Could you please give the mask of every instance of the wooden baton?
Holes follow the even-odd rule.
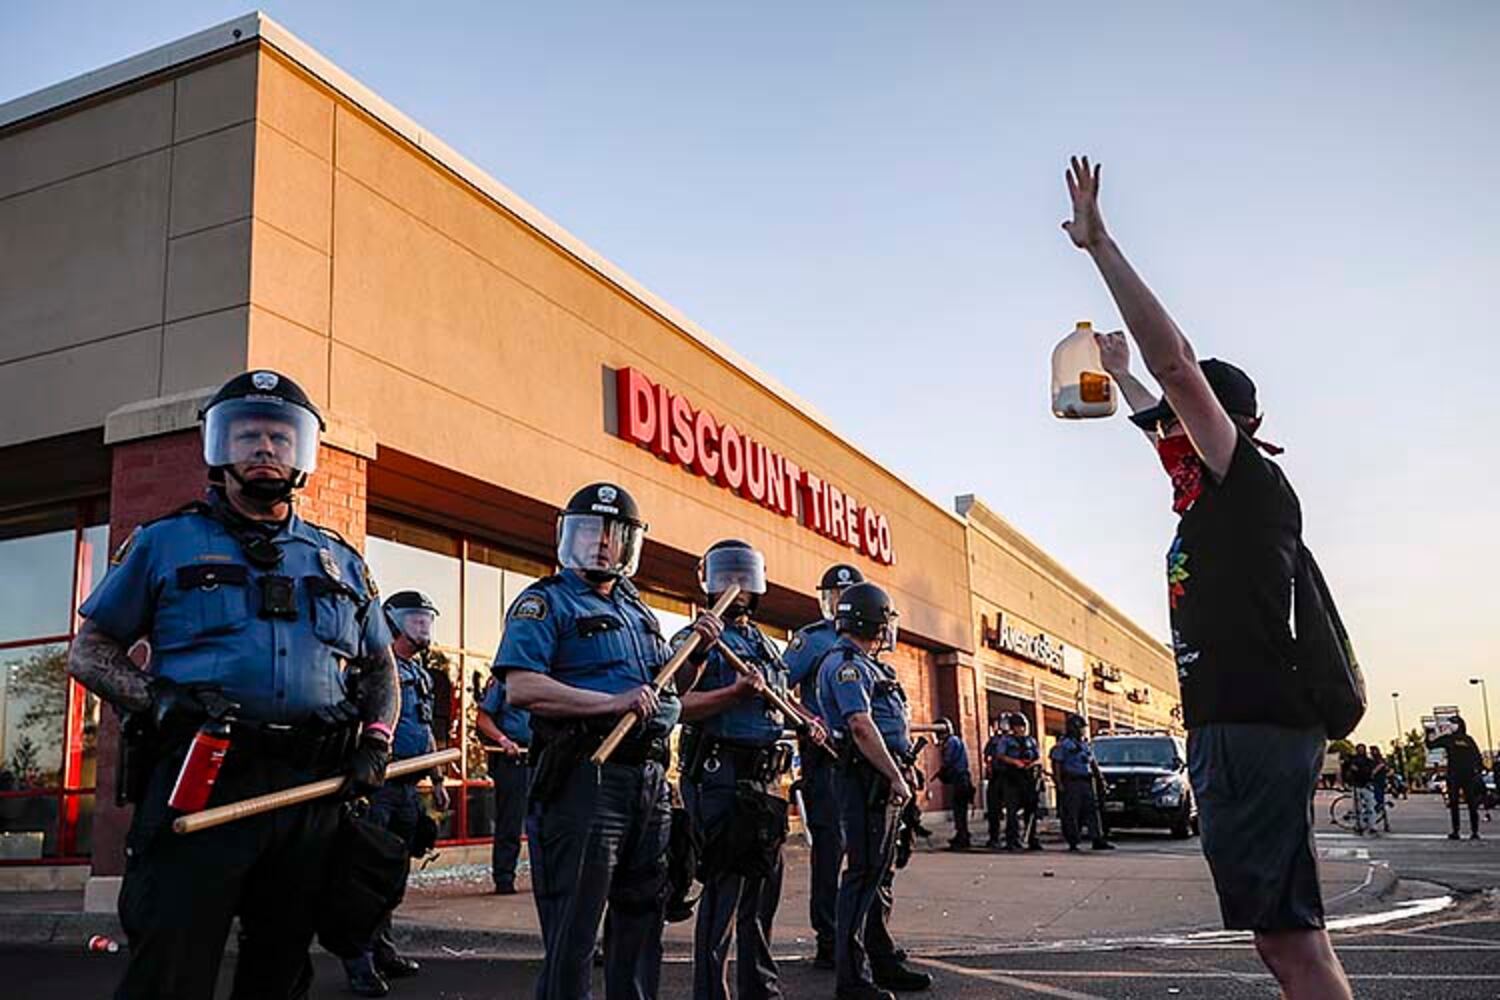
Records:
[[[908,731],[912,733],[926,733],[939,734],[945,736],[952,735],[952,729],[950,725],[946,723],[933,723],[929,724],[912,724],[908,726]]]
[[[659,693],[666,685],[698,646],[703,638],[695,631],[689,634],[661,668],[651,686]],[[640,720],[634,712],[627,712],[620,720],[592,756],[591,761],[596,765],[604,764]],[[713,615],[720,618],[740,592],[738,584],[730,584],[710,610]]]
[[[776,708],[790,718],[797,720],[798,724],[810,734],[821,734],[821,738],[814,737],[814,741],[817,746],[832,756],[837,756],[837,752],[832,746],[820,722],[810,713],[767,684],[761,694]],[[720,639],[717,643],[718,651],[736,672],[747,677],[758,671],[746,663]]]
[[[344,777],[328,778],[181,816],[173,822],[173,831],[178,834],[189,834],[267,812],[334,794],[344,784]],[[427,770],[459,760],[461,753],[457,747],[392,762],[385,771],[387,779]]]

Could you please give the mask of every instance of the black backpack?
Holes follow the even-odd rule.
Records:
[[[1330,739],[1342,739],[1352,732],[1365,714],[1367,701],[1364,679],[1353,648],[1322,573],[1310,550],[1299,539],[1294,581],[1293,604],[1296,667],[1301,677],[1310,702]]]

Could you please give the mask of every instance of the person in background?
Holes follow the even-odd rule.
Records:
[[[1389,832],[1389,821],[1386,809],[1386,799],[1391,778],[1391,769],[1378,745],[1372,744],[1369,748],[1372,764],[1372,771],[1373,815],[1374,821],[1382,825],[1385,831]]]
[[[1462,796],[1467,804],[1470,823],[1470,840],[1479,840],[1479,797],[1483,792],[1482,773],[1483,765],[1481,753],[1477,744],[1467,733],[1465,720],[1455,714],[1450,720],[1453,730],[1447,734],[1424,741],[1429,748],[1442,749],[1446,752],[1447,795],[1451,821],[1450,840],[1460,840],[1459,800]]]
[[[958,724],[950,721],[950,732],[943,742],[941,750],[941,765],[937,777],[948,787],[955,832],[949,843],[949,850],[968,850],[972,845],[968,823],[970,807],[975,795],[967,747],[963,740]]]
[[[476,723],[487,751],[487,764],[495,798],[495,819],[492,861],[493,892],[498,895],[512,895],[516,893],[515,883],[522,833],[527,812],[527,781],[531,730],[530,713],[509,703],[503,676],[492,674],[477,708]]]
[[[982,771],[985,781],[985,810],[988,832],[985,848],[992,850],[1000,847],[999,833],[1004,794],[1002,771],[998,761],[1005,732],[1005,716],[990,719],[988,738],[982,750]]]
[[[1356,744],[1354,752],[1342,766],[1342,781],[1352,795],[1354,802],[1355,832],[1361,836],[1372,830],[1373,793],[1371,788],[1373,763],[1365,744]]]

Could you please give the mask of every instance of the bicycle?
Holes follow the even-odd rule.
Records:
[[[1354,793],[1344,792],[1336,797],[1330,804],[1330,819],[1333,826],[1363,834],[1364,829],[1361,825],[1357,813]],[[1390,832],[1389,812],[1396,804],[1388,797],[1383,804],[1371,807],[1374,814],[1374,822],[1371,826],[1378,826],[1385,832]]]

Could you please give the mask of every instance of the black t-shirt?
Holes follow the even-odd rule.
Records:
[[[1483,771],[1482,755],[1477,743],[1469,735],[1453,732],[1431,741],[1430,746],[1446,750],[1447,772],[1450,776],[1471,777]]]
[[[1294,670],[1294,642],[1291,628],[1292,584],[1301,531],[1299,500],[1276,465],[1263,456],[1248,436],[1241,432],[1229,469],[1221,483],[1205,475],[1203,492],[1181,518],[1178,533],[1166,558],[1173,644],[1181,688],[1185,726],[1190,729],[1214,722],[1257,722],[1309,728],[1319,721]]]

